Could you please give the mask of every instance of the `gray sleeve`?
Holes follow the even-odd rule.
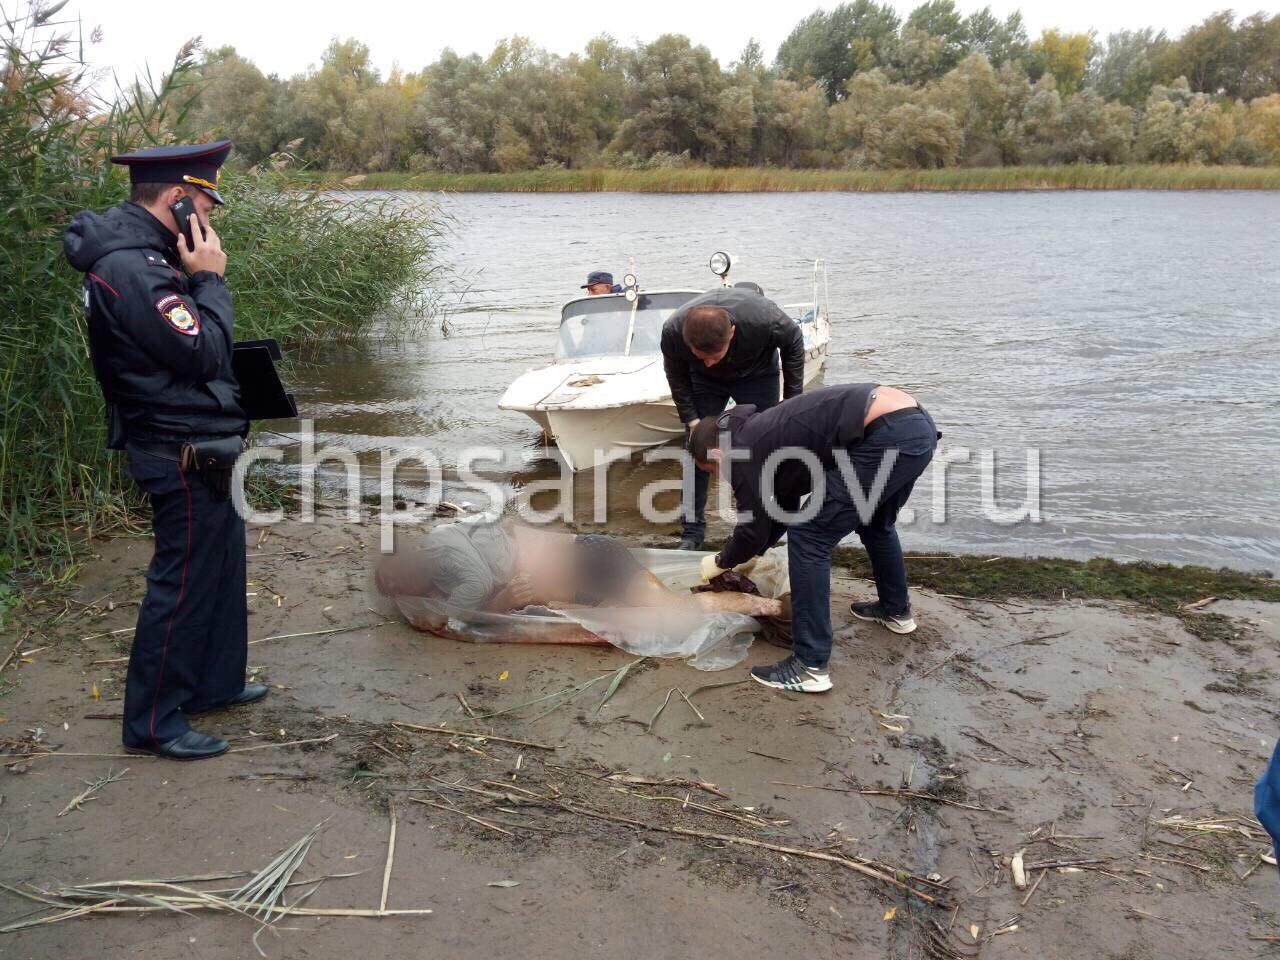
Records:
[[[445,596],[448,603],[466,609],[480,609],[496,593],[499,586],[489,563],[477,549],[468,533],[456,524],[445,524],[430,531],[419,548],[430,568],[432,581]]]

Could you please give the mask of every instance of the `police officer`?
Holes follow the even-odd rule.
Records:
[[[731,398],[736,404],[751,404],[760,412],[786,399],[803,392],[805,353],[803,334],[796,322],[763,294],[759,285],[743,283],[732,287],[721,287],[693,299],[668,318],[661,333],[661,346],[666,376],[679,415],[689,433],[700,419],[721,414]],[[691,501],[686,497],[682,512],[681,549],[701,551],[706,529],[705,508],[710,483],[706,473],[694,469]]]
[[[178,759],[201,759],[227,751],[225,740],[193,730],[187,718],[210,709],[253,702],[268,693],[264,685],[245,683],[247,628],[244,525],[229,497],[230,469],[249,429],[232,366],[232,300],[223,278],[227,258],[207,216],[222,201],[218,191],[219,169],[233,146],[230,141],[198,145],[162,147],[112,158],[130,169],[131,199],[101,216],[87,210],[76,215],[64,236],[64,250],[72,266],[84,274],[83,292],[93,369],[106,400],[109,449],[126,449],[128,472],[151,499],[155,545],[129,663],[124,709],[123,740],[126,750]]]

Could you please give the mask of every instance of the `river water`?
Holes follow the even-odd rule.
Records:
[[[826,258],[833,332],[825,383],[874,380],[907,388],[932,412],[945,436],[939,451],[970,455],[947,470],[943,522],[940,477],[925,475],[913,499],[916,517],[901,527],[908,549],[1158,560],[1274,570],[1280,562],[1280,193],[1207,191],[906,194],[764,194],[740,195],[520,194],[398,195],[429,214],[438,204],[456,220],[446,254],[459,276],[446,333],[434,327],[403,341],[329,350],[294,378],[301,409],[314,420],[318,445],[343,444],[374,465],[380,447],[429,450],[451,469],[467,446],[492,445],[506,451],[506,464],[483,471],[513,489],[557,475],[553,461],[524,463],[541,455],[539,430],[522,415],[500,411],[496,402],[512,379],[552,357],[560,305],[577,291],[589,269],[634,270],[646,288],[711,286],[707,257],[720,248],[734,255],[733,280],[755,280],[780,303],[811,299],[814,258]],[[607,474],[611,529],[654,532],[635,511],[635,493],[644,482],[674,477],[674,465],[620,464]],[[1026,503],[1028,458],[1039,451],[1039,516],[1010,521]],[[595,475],[574,477],[574,518],[590,519]],[[989,506],[983,506],[983,450],[995,465]]]

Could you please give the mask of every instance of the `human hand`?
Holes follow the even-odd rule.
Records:
[[[184,266],[190,274],[207,271],[222,276],[225,272],[227,258],[222,249],[220,239],[210,224],[203,224],[204,235],[197,215],[193,213],[189,218],[191,233],[194,249],[188,249],[184,232],[178,235],[178,251]]]
[[[514,577],[508,585],[513,604],[513,609],[519,609],[529,605],[533,600],[533,592],[530,580],[527,574],[521,574]]]

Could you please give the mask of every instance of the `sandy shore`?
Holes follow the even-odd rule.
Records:
[[[819,957],[1206,957],[1266,955],[1276,924],[1276,869],[1258,862],[1267,847],[1254,830],[1194,832],[1169,819],[1251,818],[1252,787],[1274,743],[1280,670],[1280,605],[1240,600],[1212,604],[1235,628],[1216,643],[1196,638],[1177,620],[1130,605],[1077,601],[973,601],[916,592],[919,633],[904,639],[842,613],[869,585],[846,577],[836,581],[835,691],[821,698],[773,693],[748,682],[704,691],[693,700],[703,720],[678,696],[645,728],[669,690],[744,678],[746,666],[778,658],[779,650],[757,643],[744,667],[709,675],[675,662],[635,667],[599,711],[603,683],[538,720],[543,704],[484,721],[467,716],[511,707],[613,670],[631,659],[612,649],[469,645],[422,635],[368,611],[364,580],[377,528],[327,518],[250,531],[250,638],[339,630],[254,643],[249,663],[276,691],[260,705],[203,717],[200,728],[234,739],[235,754],[193,765],[118,756],[124,653],[132,625],[151,545],[145,537],[102,541],[72,586],[48,599],[3,639],[22,659],[3,672],[0,733],[11,755],[39,728],[55,756],[19,761],[0,777],[1,882],[21,886],[251,871],[329,817],[298,878],[362,871],[324,882],[307,906],[377,908],[381,893],[392,802],[399,824],[387,906],[434,909],[431,917],[289,918],[258,940],[268,957],[480,957],[807,955]],[[0,936],[0,952],[11,957],[250,957],[255,924],[240,917],[168,914],[67,920]],[[57,816],[86,781],[128,766],[129,773],[76,811]],[[396,722],[491,733],[539,747],[415,731]],[[1021,850],[1033,891],[1014,888],[1007,860]],[[3,918],[14,920],[38,905],[5,893]]]

